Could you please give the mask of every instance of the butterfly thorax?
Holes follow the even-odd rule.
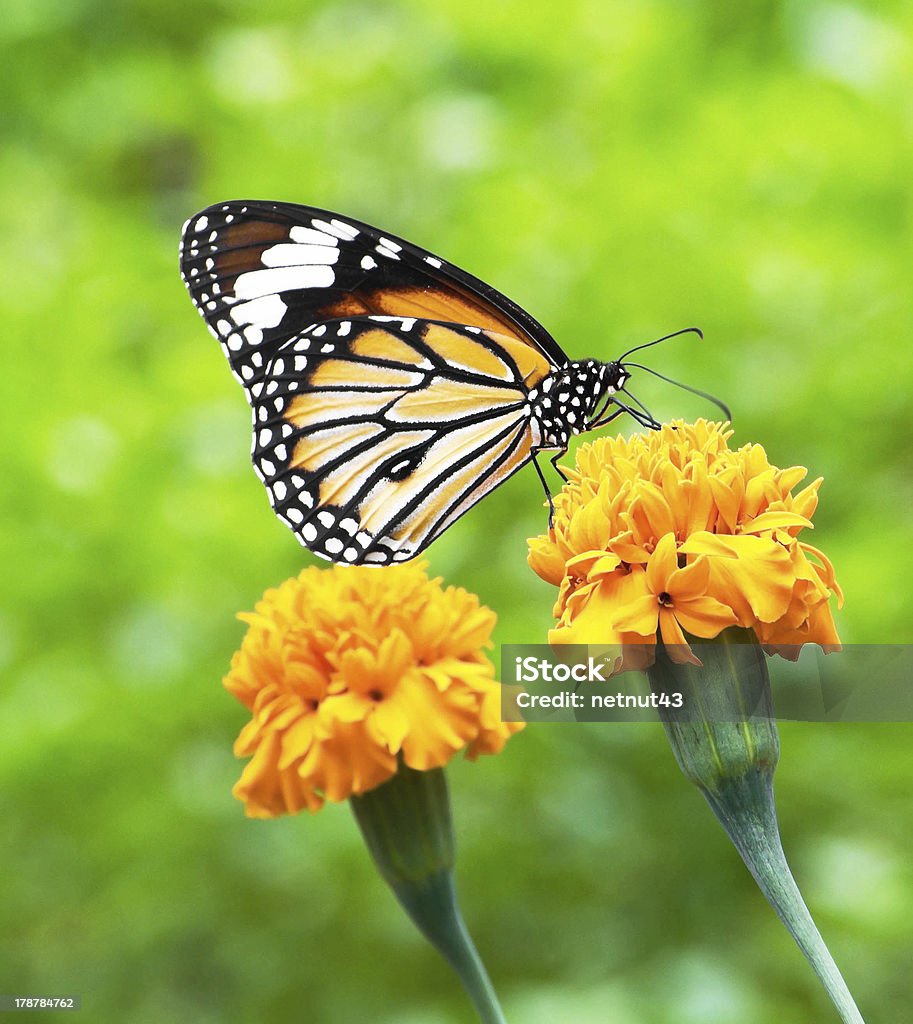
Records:
[[[572,361],[547,376],[529,392],[530,414],[534,430],[538,435],[537,447],[566,449],[571,437],[587,431],[605,403],[623,386],[629,375],[619,363],[605,363],[595,360]]]

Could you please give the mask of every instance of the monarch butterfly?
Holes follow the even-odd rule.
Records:
[[[235,201],[208,207],[185,222],[180,248],[181,275],[195,305],[223,349],[253,409],[252,461],[277,515],[313,553],[335,562],[384,564],[412,559],[486,494],[532,459],[549,495],[536,455],[544,450],[566,451],[571,436],[604,425],[625,411],[646,427],[660,426],[625,388],[631,365],[617,361],[570,361],[548,332],[525,311],[487,284],[415,245],[363,223],[314,207],[271,202]]]

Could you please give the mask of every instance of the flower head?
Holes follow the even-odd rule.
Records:
[[[252,713],[252,720],[242,729],[234,748],[239,757],[251,757],[233,791],[253,817],[267,817],[320,808],[325,800],[341,801],[382,784],[396,772],[399,758],[413,769],[426,770],[442,766],[464,746],[468,756],[498,752],[519,725],[500,722],[500,690],[483,648],[488,647],[496,616],[472,594],[427,577],[423,563],[378,570],[370,567],[310,568],[265,594],[253,612],[239,615],[250,627],[223,683]]]
[[[733,452],[727,443],[732,432],[721,425],[700,420],[691,426],[681,421],[645,435],[599,439],[580,448],[566,486],[556,498],[553,532],[530,540],[530,564],[540,577],[560,587],[554,613],[559,623],[549,636],[553,643],[655,644],[658,634],[678,659],[696,661],[684,634],[711,639],[733,624],[752,629],[765,648],[794,658],[803,642],[819,643],[827,650],[840,646],[828,601],[832,593],[843,599],[831,565],[822,552],[797,538],[810,527],[821,479],[792,494],[807,473],[801,466],[782,470],[770,464],[761,445],[747,445]]]

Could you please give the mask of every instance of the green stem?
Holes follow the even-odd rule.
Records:
[[[449,963],[461,981],[483,1024],[507,1024],[486,970],[467,930],[459,910],[452,872],[444,871],[432,877],[417,896],[416,890],[395,889],[397,897],[421,931]]]
[[[729,628],[713,641],[695,642],[692,647],[703,663],[699,666],[673,662],[669,651],[658,643],[655,664],[648,672],[653,691],[669,699],[658,708],[669,740],[683,774],[700,789],[762,891],[815,971],[845,1024],[865,1023],[813,920],[789,868],[781,843],[773,791],[773,776],[779,757],[780,748],[765,658],[751,631]],[[674,707],[681,694],[681,707]]]
[[[354,815],[377,867],[410,917],[422,933],[450,964],[461,981],[483,1024],[507,1024],[493,987],[460,914],[453,877],[454,845],[449,798],[444,770],[416,771],[401,764],[395,776],[376,789],[350,800]]]
[[[748,772],[741,777],[730,780],[716,792],[704,790],[705,797],[768,901],[780,918],[819,978],[845,1024],[864,1024],[863,1018],[814,922],[791,872],[782,847],[777,820],[771,776],[757,772]]]

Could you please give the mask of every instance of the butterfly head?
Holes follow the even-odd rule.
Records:
[[[641,426],[658,430],[659,424],[655,419],[626,388],[632,374],[621,361],[600,362],[591,360],[580,364],[582,374],[593,382],[589,390],[590,400],[585,423],[582,429],[589,431],[604,425],[627,411]]]

